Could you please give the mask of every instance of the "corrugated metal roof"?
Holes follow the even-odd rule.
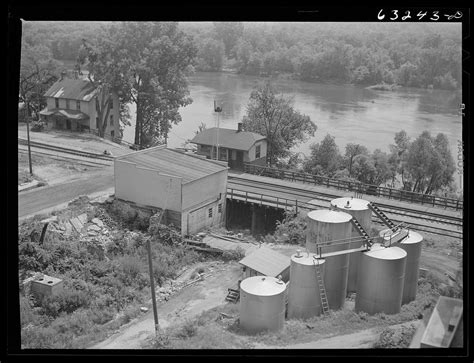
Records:
[[[228,169],[228,167],[213,160],[205,159],[192,155],[186,154],[176,150],[165,148],[160,146],[158,147],[135,152],[122,156],[116,159],[133,163],[139,166],[155,170],[163,174],[175,176],[181,178],[183,184],[196,180],[217,172]]]
[[[63,78],[62,80],[59,80],[52,85],[44,95],[45,97],[49,97],[69,99],[77,100],[90,101],[95,94],[96,89],[95,88],[90,81],[82,79]]]
[[[227,148],[248,151],[254,143],[265,138],[265,137],[257,133],[242,131],[238,132],[237,130],[231,129],[219,128],[219,146]],[[215,145],[217,141],[217,127],[204,130],[192,139],[191,143],[206,145]]]
[[[249,255],[243,258],[239,263],[243,265],[264,275],[269,276],[276,277],[280,274],[290,266],[290,258],[284,255],[270,249],[262,246]]]

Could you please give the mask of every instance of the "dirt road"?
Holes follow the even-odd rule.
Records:
[[[257,345],[253,348],[260,349],[371,349],[378,338],[383,328],[381,327],[374,328],[363,330],[354,333],[326,338],[311,342],[306,343],[302,343],[284,346],[273,346]],[[418,324],[420,321],[413,321],[391,326],[392,328],[396,328],[413,324]]]
[[[27,217],[37,214],[41,211],[66,203],[81,195],[88,195],[97,192],[107,190],[114,187],[113,166],[94,171],[81,173],[72,179],[66,182],[49,186],[42,187],[23,192],[18,194],[18,215],[21,220]]]
[[[211,276],[209,276],[203,281],[189,287],[185,288],[174,295],[167,301],[163,303],[159,303],[157,308],[160,328],[165,328],[183,321],[187,318],[195,316],[206,310],[208,310],[225,303],[225,298],[227,294],[227,288],[236,285],[241,273],[241,267],[235,262],[231,263],[222,264],[211,272]],[[147,338],[154,336],[154,318],[152,308],[146,314],[122,327],[119,332],[114,334],[104,341],[88,348],[90,349],[140,349],[142,345],[147,343]],[[189,276],[184,276],[179,279],[185,279]]]

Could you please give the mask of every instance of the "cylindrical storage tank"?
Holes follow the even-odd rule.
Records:
[[[324,278],[324,259],[315,259],[316,255],[312,253],[297,253],[291,256],[290,275],[290,281],[288,291],[288,318],[299,319],[306,319],[314,316],[321,315],[322,307],[320,292],[316,272],[316,265],[318,265],[321,273],[322,278]]]
[[[317,253],[316,244],[329,241],[335,241],[346,240],[351,237],[352,227],[351,221],[352,217],[350,214],[341,211],[333,210],[317,210],[308,212],[307,217],[306,247],[309,252]],[[329,308],[335,310],[343,307],[347,291],[347,282],[349,259],[349,254],[336,255],[338,256],[325,257],[325,270],[324,281],[328,302]],[[348,243],[331,245],[323,248],[323,254],[326,253],[349,249],[349,241]]]
[[[285,295],[286,285],[283,281],[273,277],[267,276],[255,276],[243,280],[240,285],[240,325],[242,329],[249,333],[257,333],[263,331],[274,331],[283,327],[285,316]]]
[[[385,248],[379,244],[374,244],[370,251],[362,253],[359,267],[357,283],[357,292],[355,302],[355,310],[367,312],[369,314],[383,313],[390,314],[395,314],[400,312],[403,293],[404,280],[407,252],[398,247],[393,247]]]
[[[369,202],[365,200],[351,197],[341,197],[343,198],[338,198],[331,201],[331,205],[349,214],[356,219],[369,235],[372,225],[372,211],[368,206]],[[349,267],[347,288],[347,292],[357,292],[356,282],[357,284],[357,272],[361,254],[361,252],[349,254]],[[357,242],[353,242],[349,245],[351,249],[361,247],[362,243],[359,239]],[[353,226],[352,231],[352,237],[361,237],[358,231]]]
[[[418,282],[421,251],[422,243],[423,239],[422,235],[416,232],[408,230],[408,236],[400,243],[397,246],[403,249],[407,252],[404,287],[403,292],[402,304],[408,303],[416,299],[416,294]],[[380,237],[384,237],[389,230],[389,229],[380,231]],[[387,237],[385,237],[386,241]]]

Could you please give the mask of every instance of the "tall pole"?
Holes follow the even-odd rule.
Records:
[[[216,160],[219,160],[219,111],[217,114],[217,149]]]
[[[32,167],[31,152],[30,141],[29,122],[30,115],[29,112],[29,103],[27,103],[27,115],[26,119],[27,125],[27,135],[28,149],[29,165],[29,169],[30,175],[33,175]]]
[[[152,297],[155,328],[155,334],[157,337],[159,329],[159,324],[157,311],[156,300],[155,287],[153,275],[153,270],[151,252],[151,248],[150,237],[147,241],[148,259],[149,267],[150,281]]]

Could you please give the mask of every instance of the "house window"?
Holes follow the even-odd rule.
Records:
[[[260,158],[261,152],[261,147],[262,146],[258,145],[256,147],[255,157],[256,159]]]
[[[111,98],[109,99],[110,109],[113,109],[113,99]]]
[[[100,118],[96,117],[96,129],[100,128],[99,127],[99,119]]]
[[[81,109],[80,104],[81,104],[80,101],[76,101],[76,109],[79,110]]]
[[[110,115],[110,125],[112,126],[114,124],[113,115]]]
[[[115,137],[114,134],[115,136],[114,130],[111,130],[111,137],[114,138]]]
[[[55,107],[58,108],[59,108],[59,99],[57,98],[55,98]]]
[[[66,99],[66,109],[70,109],[70,104],[69,99]]]
[[[209,208],[208,213],[208,217],[211,218],[212,218],[212,208]]]
[[[227,149],[225,148],[219,148],[219,160],[222,160],[227,161]]]
[[[218,213],[222,213],[222,205],[220,202],[218,205]]]

